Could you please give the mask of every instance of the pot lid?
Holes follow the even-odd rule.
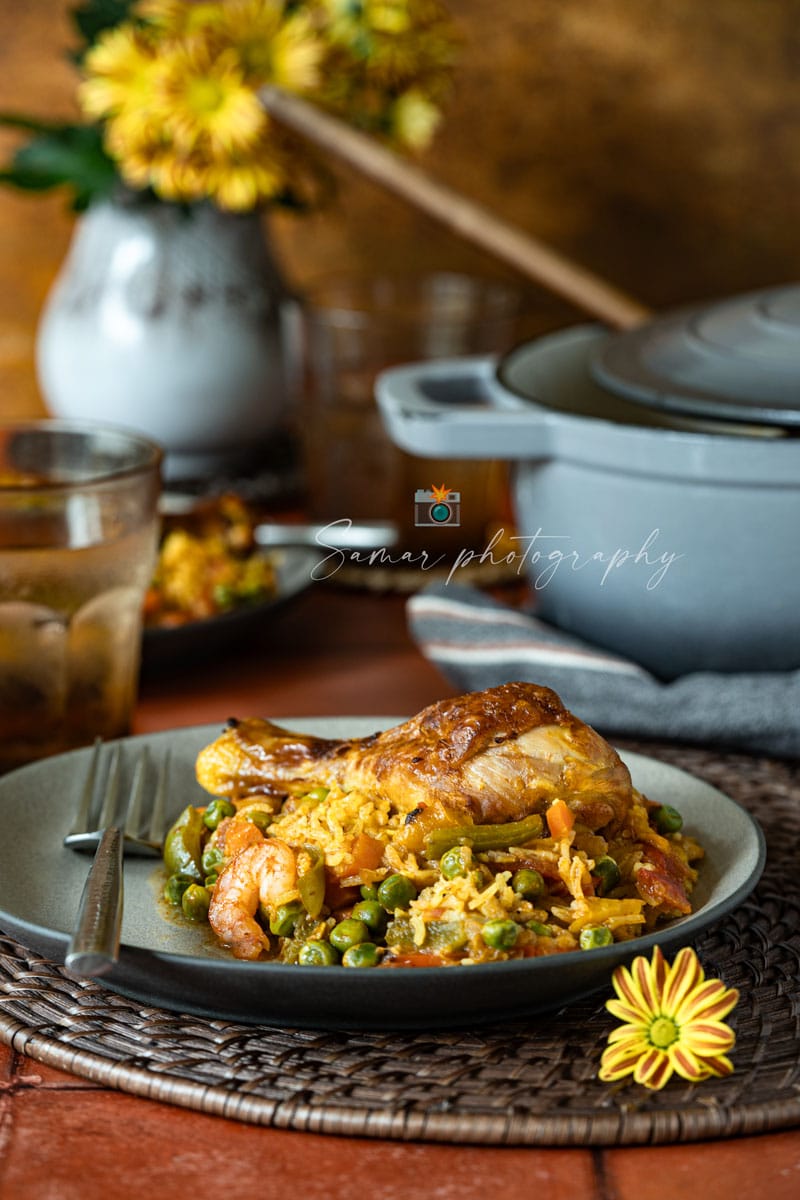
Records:
[[[608,339],[592,360],[592,374],[605,387],[629,399],[660,409],[705,417],[795,427],[800,425],[800,285],[745,294],[716,304],[690,307]]]

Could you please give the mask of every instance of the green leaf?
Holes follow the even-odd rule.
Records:
[[[66,126],[46,128],[16,151],[9,167],[0,174],[0,181],[25,190],[44,191],[60,186],[70,187],[73,191],[73,205],[79,209],[110,193],[119,181],[114,161],[104,151],[101,131],[95,126]]]
[[[78,51],[76,56],[79,61],[105,30],[115,27],[127,19],[134,4],[134,0],[84,0],[86,1],[70,11],[71,20],[85,43]]]
[[[62,128],[62,125],[15,113],[0,112],[0,126],[18,129],[36,133],[45,133]]]

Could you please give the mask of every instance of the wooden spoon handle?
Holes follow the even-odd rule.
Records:
[[[476,245],[513,266],[522,274],[572,303],[576,307],[616,328],[624,329],[641,323],[651,315],[647,307],[634,298],[447,186],[437,182],[422,171],[339,119],[309,103],[270,85],[258,94],[266,111],[280,123],[338,157],[365,175],[411,203]]]

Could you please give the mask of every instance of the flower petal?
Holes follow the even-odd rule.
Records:
[[[637,1022],[637,1023],[619,1025],[611,1031],[608,1036],[608,1043],[612,1044],[626,1039],[635,1037],[646,1043],[647,1040],[644,1026]]]
[[[650,1014],[641,1011],[637,1008],[618,1000],[608,1000],[605,1006],[608,1012],[622,1021],[646,1028],[649,1022]]]
[[[673,1068],[679,1075],[691,1082],[697,1082],[706,1076],[708,1072],[703,1064],[698,1058],[685,1044],[679,1042],[669,1048],[668,1053]]]
[[[642,996],[647,1009],[652,1013],[659,1012],[661,1005],[661,996],[650,964],[645,957],[640,956],[634,959],[631,968],[631,975]]]
[[[704,1065],[708,1073],[720,1077],[726,1076],[732,1074],[734,1070],[733,1064],[725,1055],[717,1055],[712,1057],[710,1056],[704,1059]]]
[[[645,1044],[630,1046],[615,1045],[607,1048],[601,1058],[601,1078],[619,1078],[633,1072],[647,1049]]]
[[[675,1018],[681,1023],[687,1023],[700,1018],[705,1021],[710,1020],[720,1020],[730,1012],[739,1000],[739,992],[735,989],[727,989],[722,981],[715,979],[709,979],[687,994],[675,1013]]]
[[[617,967],[614,972],[612,978],[614,987],[620,1000],[629,1006],[636,1013],[639,1018],[644,1020],[650,1015],[648,1007],[640,990],[627,967]],[[633,965],[637,965],[638,958]]]
[[[662,1003],[664,1012],[676,1017],[678,1008],[688,993],[702,983],[704,976],[695,952],[689,947],[685,947],[680,951],[667,975],[664,986]]]
[[[697,1055],[704,1057],[721,1053],[732,1048],[735,1043],[735,1036],[731,1028],[720,1022],[694,1022],[682,1027],[681,1032],[681,1041]]]
[[[656,1048],[650,1048],[639,1060],[634,1071],[634,1078],[636,1082],[649,1087],[660,1088],[665,1083],[672,1073],[673,1067],[668,1055]]]
[[[652,1090],[657,1090],[663,1087],[671,1077],[673,1073],[673,1067],[667,1056],[664,1056],[660,1064],[644,1082],[644,1086]]]

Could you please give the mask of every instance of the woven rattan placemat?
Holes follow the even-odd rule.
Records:
[[[753,897],[704,936],[696,947],[706,971],[741,989],[742,997],[730,1019],[737,1032],[734,1076],[691,1087],[674,1078],[663,1091],[652,1094],[634,1084],[611,1088],[595,1079],[600,1055],[612,1023],[600,994],[551,1014],[499,1027],[443,1034],[340,1034],[278,1029],[203,1019],[146,1007],[109,992],[94,983],[78,983],[10,939],[0,937],[0,1037],[14,1048],[46,1063],[131,1093],[258,1124],[336,1134],[492,1144],[595,1145],[654,1143],[762,1132],[800,1124],[800,766],[678,747],[630,744],[630,748],[654,755],[701,776],[745,804],[761,823],[769,845],[766,871]]]

